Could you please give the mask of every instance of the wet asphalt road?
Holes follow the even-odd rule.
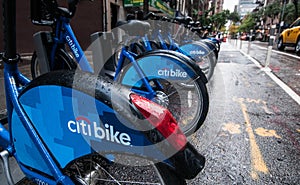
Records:
[[[229,43],[227,42],[222,44],[219,61],[217,65],[213,79],[208,85],[210,96],[210,108],[208,116],[203,126],[199,131],[189,138],[196,147],[207,159],[205,168],[195,179],[188,181],[188,184],[280,184],[300,184],[300,105],[294,100],[259,66],[254,63],[245,53],[247,53],[247,42],[243,43],[241,52],[234,42]],[[273,52],[270,68],[274,71],[270,72],[276,75],[292,88],[299,96],[300,76],[300,59]],[[266,55],[266,51],[263,46],[253,43],[250,55],[252,56],[263,65]],[[28,72],[28,65],[21,66],[22,71]],[[5,185],[3,174],[0,174],[0,183]],[[1,111],[3,106],[3,95],[1,94]],[[18,174],[16,167],[12,169]],[[4,77],[0,76],[1,84]],[[1,93],[3,89],[1,85]]]
[[[300,105],[294,100],[265,73],[260,66],[259,67],[239,51],[239,46],[237,47],[232,43],[223,43],[217,68],[214,78],[218,78],[216,87],[211,89],[211,104],[209,116],[205,123],[204,128],[194,135],[191,140],[206,157],[207,161],[205,169],[196,178],[188,183],[191,184],[300,184]],[[299,82],[300,59],[290,57],[286,57],[273,52],[271,66],[278,66],[280,69],[273,73],[297,90],[299,89],[300,81]],[[266,51],[254,45],[254,43],[250,53],[264,65],[266,55]],[[242,53],[246,54],[247,50],[245,41]],[[276,59],[280,57],[284,57],[283,64]],[[288,66],[294,66],[288,70]]]

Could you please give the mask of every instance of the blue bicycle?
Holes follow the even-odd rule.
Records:
[[[16,1],[10,0],[3,0],[5,50],[0,58],[4,65],[4,74],[8,123],[4,126],[5,122],[0,124],[0,158],[3,162],[4,169],[9,185],[14,184],[9,167],[9,157],[14,157],[25,176],[18,184],[47,184],[51,185],[58,184],[65,185],[80,184],[84,185],[101,184],[185,184],[185,179],[190,179],[195,177],[204,166],[204,158],[187,142],[186,138],[179,128],[176,121],[168,110],[136,94],[121,86],[87,72],[79,71],[55,71],[44,74],[31,81],[21,74],[18,70],[18,62],[20,58],[16,51]]]
[[[198,41],[191,40],[186,42],[180,46],[176,43],[171,34],[172,30],[176,25],[176,24],[170,22],[170,20],[164,17],[158,16],[151,12],[144,17],[145,21],[145,25],[147,23],[151,25],[151,31],[141,37],[133,38],[130,42],[132,43],[130,48],[132,52],[140,54],[146,52],[144,51],[149,51],[158,49],[171,50],[176,51],[185,55],[194,60],[196,64],[200,67],[202,71],[205,75],[208,80],[212,77],[216,63],[216,58],[213,49],[209,48],[206,43]],[[116,53],[120,52],[124,44],[120,44],[116,49]],[[118,63],[118,58],[115,59],[115,65],[119,64]],[[132,20],[128,21],[132,23]],[[189,30],[185,29],[185,32]],[[118,57],[118,53],[116,56]]]
[[[76,69],[78,66],[73,57],[75,57],[75,60],[80,61],[80,67],[82,70],[91,72],[93,71],[81,47],[80,46],[70,25],[70,20],[74,15],[76,10],[77,2],[79,1],[71,1],[69,4],[69,8],[59,7],[56,1],[42,0],[43,1],[33,0],[31,2],[31,18],[33,23],[37,25],[48,26],[52,27],[52,32],[48,31],[43,31],[39,32],[34,35],[34,41],[36,50],[32,56],[31,65],[31,73],[33,78],[45,73],[56,70],[61,69]],[[73,56],[69,54],[66,50],[65,46],[66,42],[73,54]],[[60,61],[62,62],[55,62]]]
[[[111,61],[107,60],[113,56],[111,49],[114,46],[104,44],[103,37],[94,40],[92,45],[102,45],[102,47],[94,49],[93,55],[94,63],[94,69],[89,68],[90,65],[70,27],[70,15],[74,15],[76,8],[68,9],[57,7],[50,11],[55,17],[50,25],[54,27],[54,31],[50,32],[40,32],[36,34],[36,43],[40,43],[35,54],[32,56],[32,71],[33,77],[38,76],[41,69],[46,68],[45,72],[61,69],[73,69],[76,65],[82,70],[90,72],[99,73],[104,76],[110,77],[115,81],[123,85],[128,87],[133,91],[157,103],[170,110],[173,115],[178,121],[180,127],[187,136],[198,130],[203,123],[207,115],[209,102],[207,90],[205,84],[207,81],[204,75],[199,68],[188,58],[172,51],[158,51],[146,53],[139,56],[129,50],[128,47],[123,47],[117,66],[112,68]],[[146,31],[145,26],[138,22],[132,22],[121,27],[130,32],[131,36],[137,37],[137,31]],[[66,52],[65,45],[68,45],[75,59],[72,58],[68,52]],[[98,64],[102,61],[107,61],[104,66]],[[189,88],[187,88],[181,84],[190,84]],[[42,24],[44,21],[34,21]],[[45,40],[44,38],[51,38]],[[103,58],[100,60],[96,59]]]

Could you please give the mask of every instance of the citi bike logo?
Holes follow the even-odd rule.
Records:
[[[187,73],[185,72],[183,72],[179,69],[174,69],[176,70],[170,69],[165,68],[167,69],[162,69],[158,70],[158,74],[159,76],[172,77],[180,77],[185,78],[187,77]]]
[[[94,138],[103,140],[104,139],[108,141],[120,144],[127,146],[131,145],[131,137],[126,133],[122,133],[120,132],[115,130],[114,126],[108,124],[104,124],[104,128],[100,126],[98,126],[96,122],[92,122],[88,119],[84,117],[80,116],[76,118],[76,121],[70,120],[67,125],[69,130],[73,133],[81,134],[85,136],[93,137]]]
[[[78,48],[76,48],[75,44],[71,38],[69,37],[71,36],[66,36],[66,39],[69,45],[70,45],[70,49],[71,48],[73,52],[77,59],[79,56]]]
[[[190,53],[190,55],[203,55],[206,53],[204,51],[200,50],[192,50],[188,53]]]
[[[49,185],[49,184],[39,179],[35,178],[36,179],[33,179],[37,185]]]

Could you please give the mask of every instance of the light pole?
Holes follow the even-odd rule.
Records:
[[[279,22],[279,28],[278,32],[277,37],[279,36],[281,32],[281,28],[284,24],[284,20],[283,19],[285,11],[286,5],[286,0],[283,0],[283,4],[284,3],[282,8]]]
[[[149,12],[149,0],[144,0],[143,3],[143,9],[144,15],[147,15]]]

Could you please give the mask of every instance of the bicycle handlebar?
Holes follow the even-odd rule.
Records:
[[[71,15],[69,16],[73,17],[76,11],[77,5],[79,1],[80,0],[67,0],[68,2],[68,8],[70,12]]]
[[[159,20],[160,18],[161,17],[152,12],[149,12],[148,14],[144,16],[144,20],[152,19],[155,20]]]
[[[68,18],[72,18],[75,14],[78,2],[80,1],[78,0],[67,0],[67,6],[69,7],[62,7],[58,5],[56,0],[52,1],[53,0],[46,0],[48,1],[47,4],[48,7],[54,16],[63,16]]]
[[[3,28],[4,50],[5,52],[3,56],[4,62],[12,61],[12,60],[16,58],[17,54],[16,53],[16,0],[4,0],[2,1],[3,9],[3,20],[4,30]]]

